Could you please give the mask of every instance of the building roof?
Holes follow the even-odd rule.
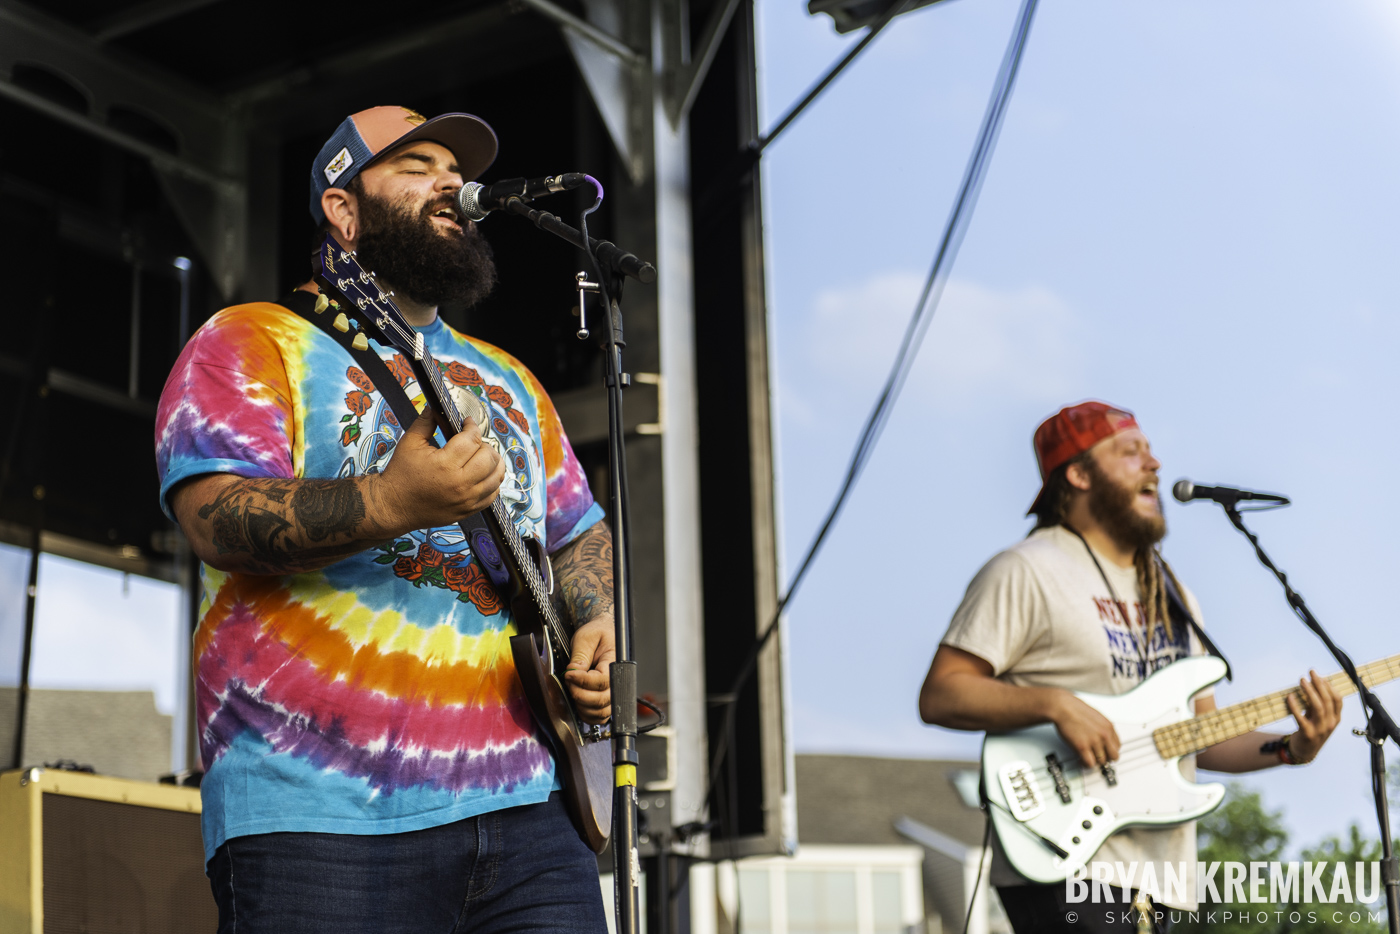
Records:
[[[952,778],[959,773],[978,772],[977,761],[887,758],[843,755],[799,755],[795,757],[799,842],[806,844],[910,844],[910,840],[895,831],[895,822],[906,816],[969,846],[981,846],[985,822],[979,809],[965,803]]]
[[[98,774],[153,782],[171,769],[172,716],[158,712],[152,691],[121,691],[30,689],[25,746],[21,762],[11,764],[17,709],[17,688],[0,687],[0,760],[7,767],[25,767],[65,760],[92,767]]]

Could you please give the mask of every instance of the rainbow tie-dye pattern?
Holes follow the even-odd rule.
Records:
[[[515,632],[509,613],[455,526],[412,533],[312,573],[284,576],[233,574],[203,566],[205,596],[194,644],[198,727],[204,766],[203,823],[206,858],[228,837],[269,832],[391,833],[438,825],[492,810],[542,801],[556,785],[552,759],[539,738],[516,677],[507,639]],[[277,304],[258,303],[224,309],[190,340],[167,382],[157,415],[156,442],[162,506],[169,515],[168,493],[180,481],[213,471],[249,477],[334,478],[381,470],[402,431],[382,398],[344,350],[310,324]],[[603,518],[544,389],[516,359],[498,349],[455,332],[440,321],[420,331],[455,392],[472,392],[485,401],[507,449],[508,477],[501,492],[520,530],[556,550]],[[404,358],[385,354],[386,364],[417,402],[421,395]]]

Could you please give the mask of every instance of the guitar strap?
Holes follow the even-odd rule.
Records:
[[[1154,549],[1154,559],[1157,563],[1160,575],[1168,600],[1168,611],[1178,625],[1184,623],[1190,627],[1208,653],[1221,659],[1226,665],[1226,680],[1233,682],[1233,672],[1228,660],[1207,635],[1191,614],[1176,586],[1172,575],[1168,572],[1164,561]],[[1118,598],[1111,583],[1093,550],[1081,533],[1065,522],[1061,522],[1061,526],[1081,540],[1098,571],[1114,602],[1122,608],[1127,607]],[[1124,621],[1127,622],[1126,609],[1123,609]]]
[[[379,391],[403,430],[407,430],[420,414],[397,380],[377,353],[371,349],[360,350],[352,345],[355,333],[339,331],[330,324],[334,317],[328,312],[318,314],[314,311],[317,295],[297,289],[277,304],[307,320],[342,346]],[[491,531],[479,514],[473,514],[458,522],[471,545],[472,552],[497,588],[506,589],[510,580],[509,573],[500,554],[500,549]]]
[[[1226,665],[1226,681],[1233,681],[1232,668],[1228,660],[1208,636],[1192,615],[1177,587],[1173,575],[1166,569],[1164,561],[1159,554],[1154,554],[1154,558],[1158,563],[1162,583],[1167,595],[1170,613],[1180,622],[1184,622],[1188,624],[1208,653],[1221,659]]]

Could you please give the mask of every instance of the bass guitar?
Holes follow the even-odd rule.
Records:
[[[1002,734],[987,734],[982,751],[982,781],[999,840],[1011,864],[1025,877],[1040,883],[1060,882],[1088,863],[1110,835],[1126,827],[1172,825],[1204,816],[1219,804],[1226,790],[1220,783],[1195,784],[1181,775],[1180,758],[1289,716],[1285,698],[1293,694],[1306,704],[1298,688],[1287,689],[1194,717],[1191,697],[1224,677],[1227,665],[1216,656],[1197,656],[1178,661],[1158,671],[1126,693],[1114,696],[1076,694],[1112,722],[1121,743],[1119,760],[1095,769],[1085,767],[1077,752],[1065,742],[1051,723]],[[1400,677],[1400,654],[1357,669],[1368,688]],[[1327,678],[1342,697],[1356,692],[1355,684],[1342,672]]]
[[[611,747],[607,730],[585,723],[578,715],[560,678],[570,658],[571,636],[554,601],[552,571],[541,543],[521,536],[499,496],[486,511],[461,523],[475,555],[502,590],[519,634],[510,639],[514,664],[534,717],[553,751],[567,809],[582,838],[596,853],[605,849],[611,829],[613,792]],[[352,347],[367,351],[369,338],[405,356],[445,437],[450,438],[462,432],[466,423],[435,359],[392,299],[329,233],[316,254],[316,280],[322,292],[316,311],[329,317],[329,326],[346,335],[355,330]],[[486,438],[491,431],[489,411],[473,397],[480,410],[470,413]]]

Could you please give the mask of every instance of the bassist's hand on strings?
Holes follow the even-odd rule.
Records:
[[[1010,685],[997,679],[990,663],[979,656],[948,645],[939,645],[920,693],[919,710],[924,721],[955,729],[1003,732],[1049,721],[1054,724],[1061,735],[1091,769],[1118,759],[1120,749],[1119,738],[1112,724],[1104,715],[1069,691],[1057,688]]]
[[[577,629],[574,635],[570,662],[564,674],[565,681],[579,714],[590,723],[604,723],[611,715],[611,703],[609,669],[615,658],[615,632],[612,614],[608,613],[594,618]]]
[[[1103,714],[1068,691],[1058,691],[1048,716],[1064,740],[1077,751],[1087,767],[1094,769],[1118,759],[1120,752],[1120,742],[1114,726]]]
[[[496,497],[505,474],[505,463],[492,446],[484,441],[475,422],[468,417],[462,431],[438,448],[431,442],[436,423],[430,415],[422,414],[403,434],[377,485],[377,503],[398,521],[385,524],[397,525],[404,531],[448,525],[488,508]]]

